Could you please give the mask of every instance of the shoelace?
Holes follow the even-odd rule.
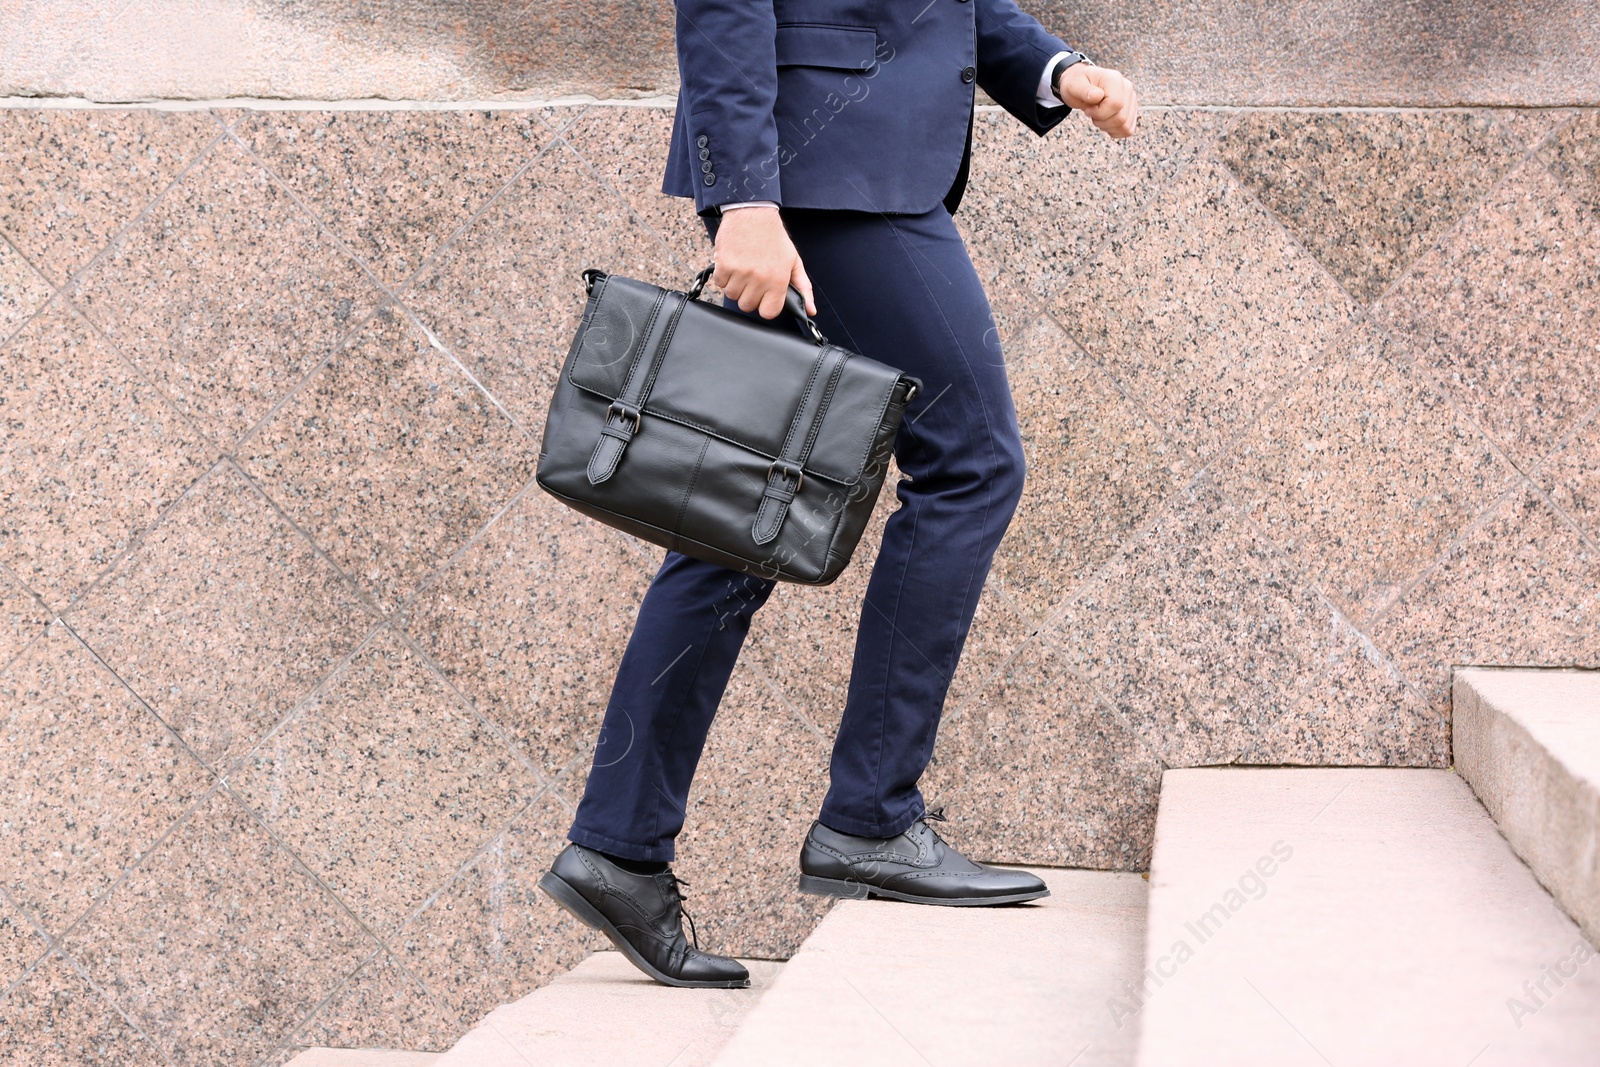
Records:
[[[949,822],[942,805],[931,810],[926,811],[922,817],[924,824],[935,822]],[[943,838],[934,827],[928,825],[928,830],[936,840],[943,844]]]
[[[689,922],[693,944],[696,951],[700,951],[696,926],[693,918],[684,904],[685,896],[681,889],[689,884],[669,869],[665,873],[676,896],[680,912]]]

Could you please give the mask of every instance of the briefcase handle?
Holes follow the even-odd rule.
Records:
[[[792,285],[787,290],[785,308],[794,317],[804,333],[819,346],[826,346],[829,342],[806,311],[803,295]],[[687,292],[691,299],[698,300],[705,285],[709,280],[714,270],[714,264],[706,267],[698,274]]]

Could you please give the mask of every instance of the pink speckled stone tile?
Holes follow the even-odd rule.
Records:
[[[1575,521],[1595,542],[1600,543],[1600,408],[1580,424],[1566,442],[1535,472],[1535,480],[1549,495],[1553,503]]]
[[[1074,275],[1084,284],[1065,283],[1055,301],[1062,325],[1196,462],[1210,456],[1251,423],[1277,392],[1293,381],[1311,359],[1348,326],[1356,306],[1306,253],[1292,244],[1269,214],[1218,164],[1204,158],[1184,171],[1140,221],[1119,231],[1096,257],[1078,265]]]
[[[758,958],[788,958],[827,912],[830,900],[799,893],[796,883],[798,851],[828,788],[829,743],[796,719],[751,666],[741,663],[736,669],[714,723],[686,809],[685,828],[678,838],[675,870],[689,882],[689,908],[694,913],[702,945],[712,952]]]
[[[204,441],[155,391],[144,383],[77,318],[56,302],[0,347],[0,405],[8,414],[0,426],[0,559],[55,610],[61,610],[128,547],[203,470]]]
[[[1578,113],[1541,146],[1538,154],[1570,194],[1596,211],[1600,211],[1600,112],[1589,110]]]
[[[135,869],[66,940],[66,949],[164,1050],[172,1063],[186,1067],[207,1067],[219,1063],[254,1063],[280,1044],[291,1029],[377,946],[224,789],[213,794]]]
[[[297,1046],[349,1049],[398,1049],[441,1052],[449,1049],[461,1033],[459,1026],[448,1024],[440,1010],[414,977],[405,972],[388,953],[381,953],[366,962],[293,1038]]]
[[[958,711],[976,696],[1006,661],[1010,659],[1035,630],[1008,598],[1000,592],[992,574],[978,605],[957,669],[946,697],[945,715]]]
[[[43,936],[20,910],[4,894],[0,894],[0,996],[46,953],[48,945]],[[0,1017],[5,1013],[0,1007]]]
[[[509,829],[500,835],[392,940],[403,965],[432,993],[446,1017],[446,1028],[458,1034],[477,1024],[488,1011],[518,999],[570,969],[600,943],[600,939],[536,888],[536,882],[563,847],[572,812],[553,794],[545,794]]]
[[[1401,676],[1395,665],[1346,620],[1328,608],[1306,651],[1305,689],[1285,713],[1266,722],[1237,760],[1249,764],[1328,766],[1420,766],[1441,768],[1450,766],[1450,723]]]
[[[1372,111],[1316,113],[1262,111],[1249,113],[1218,144],[1219,155],[1354,296],[1368,302],[1375,298],[1463,212],[1475,204],[1526,149],[1502,130],[1491,111]]]
[[[389,286],[401,284],[460,225],[506,184],[549,141],[549,130],[534,111],[380,111],[279,111],[255,113],[236,127],[236,134]]]
[[[55,952],[41,966],[0,1001],[0,1061],[32,1067],[161,1067],[169,1062],[159,1049],[136,1028],[60,954]]]
[[[0,339],[6,338],[48,301],[52,293],[51,287],[14,247],[0,240]]]
[[[1119,546],[1172,491],[1184,464],[1180,453],[1141,410],[1124,396],[1104,370],[1083,355],[1051,319],[1042,319],[1011,347],[1007,363],[1029,468],[1024,496],[994,562],[991,578],[1032,624],[1042,623],[1070,590],[1116,551]]]
[[[269,732],[362,638],[374,623],[349,585],[230,463],[220,464],[68,618],[85,640],[201,757],[223,772]]]
[[[1578,112],[1569,109],[1555,108],[1520,108],[1516,109],[1503,109],[1495,112],[1495,120],[1526,149],[1533,150],[1541,149],[1549,135]]]
[[[1451,668],[1459,665],[1600,666],[1600,555],[1535,492],[1523,490],[1511,493],[1373,627],[1371,636],[1430,701],[1447,692]]]
[[[590,107],[562,133],[565,139],[626,201],[684,262],[695,269],[710,261],[710,243],[691,200],[661,193],[662,174],[669,148],[674,115],[671,109],[628,107]]]
[[[987,112],[976,116],[972,166],[967,192],[956,218],[980,266],[980,276],[991,291],[1001,329],[1009,335],[1025,326],[1016,306],[1042,307],[1056,302],[1067,287],[1088,285],[1075,269],[1098,251],[1111,234],[1139,221],[1173,179],[1213,139],[1235,121],[1234,114],[1153,108],[1142,116],[1138,135],[1125,141],[1113,141],[1076,113],[1042,140],[1006,114]]]
[[[581,100],[567,103],[553,103],[536,109],[540,118],[554,133],[563,133],[595,106]]]
[[[0,667],[4,667],[31,642],[42,635],[52,616],[48,609],[10,574],[0,567]]]
[[[1561,0],[1534,0],[1508,5],[1403,0],[1376,7],[1344,0],[1310,0],[1293,4],[1221,3],[1210,0],[1131,0],[1112,6],[1091,6],[1067,0],[1037,0],[1023,6],[1066,40],[1101,62],[1127,72],[1148,100],[1315,107],[1336,105],[1436,107],[1472,102],[1501,106],[1592,101],[1600,46],[1594,37],[1594,8]]]
[[[246,468],[348,575],[364,587],[387,612],[491,519],[532,476],[538,449],[447,356],[431,346],[425,334],[395,308],[385,307],[240,449]]]
[[[1517,474],[1473,427],[1408,364],[1404,346],[1363,325],[1339,343],[1246,436],[1218,470],[1218,483],[1306,573],[1319,577],[1322,587],[1357,624],[1375,616],[1448,547],[1460,529],[1503,492]]]
[[[401,296],[530,433],[540,434],[557,373],[579,322],[585,301],[581,270],[591,267],[660,284],[687,285],[695,271],[677,260],[620,197],[596,186],[592,174],[570,147],[554,145],[439,256],[438,262]]]
[[[1544,456],[1600,398],[1600,218],[1570,199],[1537,159],[1517,169],[1374,309],[1374,318],[1415,341],[1415,352],[1468,411],[1524,469]]]
[[[539,782],[517,759],[507,743],[484,727],[390,629],[382,631],[306,703],[229,778],[236,792],[323,881],[380,937],[389,935],[537,793]]]
[[[576,513],[537,488],[531,488],[407,607],[407,630],[453,682],[490,719],[509,733],[544,774],[552,777],[594,745],[614,675],[642,598],[659,564],[659,551]]]
[[[1154,523],[1078,592],[1058,621],[1045,632],[1084,678],[1116,708],[1167,766],[1192,766],[1231,762],[1265,726],[1289,708],[1302,680],[1304,650],[1311,642],[1308,598],[1301,575],[1239,513],[1208,486],[1186,491]]]
[[[58,622],[0,677],[0,775],[7,784],[0,800],[0,823],[9,829],[0,839],[0,877],[9,893],[56,934],[64,930],[174,823],[189,805],[211,785],[212,779],[175,738]]]
[[[61,284],[99,251],[223,131],[205,113],[143,110],[23,110],[8,110],[0,124],[0,228],[55,284]]]
[[[979,858],[1014,863],[1129,870],[1146,868],[1162,767],[1116,712],[1067,667],[1063,657],[1048,641],[1031,640],[963,712],[956,725],[961,737],[959,776],[965,780],[960,806],[950,808],[952,840]]]
[[[339,250],[244,151],[229,141],[215,149],[118,241],[74,286],[74,297],[90,318],[189,416],[226,449],[265,415],[374,307],[378,294],[358,266]]]

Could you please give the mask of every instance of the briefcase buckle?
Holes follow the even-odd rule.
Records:
[[[794,493],[798,494],[802,489],[804,482],[804,471],[799,465],[780,459],[773,461],[769,468],[767,477],[770,482],[774,473],[781,470],[787,479],[791,479],[795,482]]]
[[[623,420],[632,419],[633,423],[632,434],[638,434],[642,420],[641,410],[620,400],[614,400],[608,408],[608,418],[613,415],[618,416]]]

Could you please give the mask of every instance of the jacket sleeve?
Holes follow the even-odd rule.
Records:
[[[1039,105],[1037,99],[1038,86],[1046,64],[1058,53],[1074,50],[1019,8],[1015,0],[974,0],[977,37],[977,82],[986,93],[1015,117],[1041,136],[1065,119],[1070,109],[1064,106],[1046,108]]]
[[[675,0],[677,50],[681,85],[679,106],[685,109],[687,144],[683,145],[691,161],[697,213],[731,202],[768,200],[780,203],[778,141],[774,110],[777,92],[776,47],[776,17],[772,0]]]

